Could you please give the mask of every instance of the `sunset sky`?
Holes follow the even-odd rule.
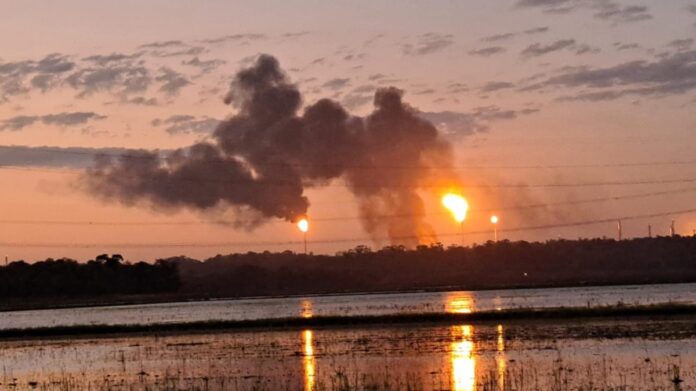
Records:
[[[372,110],[374,91],[390,85],[404,90],[404,100],[436,125],[455,152],[455,167],[471,209],[464,226],[466,244],[493,239],[490,214],[500,215],[499,237],[514,240],[616,236],[616,218],[623,218],[624,237],[646,236],[649,223],[655,235],[667,235],[673,218],[678,233],[691,235],[696,226],[696,213],[674,213],[696,210],[696,1],[598,0],[336,1],[201,1],[165,0],[102,2],[69,0],[60,2],[5,1],[0,4],[0,144],[0,255],[29,260],[66,256],[84,260],[100,253],[120,253],[130,260],[149,260],[181,254],[199,258],[239,251],[302,250],[302,236],[291,222],[270,218],[250,231],[219,223],[232,218],[226,210],[203,211],[154,206],[144,201],[128,206],[89,194],[79,180],[97,152],[116,155],[128,149],[171,150],[209,139],[219,121],[235,114],[235,108],[222,102],[237,71],[252,64],[261,52],[274,56],[303,94],[304,105],[326,97],[341,103],[351,114],[365,116]],[[373,242],[362,228],[354,198],[339,178],[326,185],[309,189],[309,251],[331,253],[361,244],[377,247],[388,244],[385,238]],[[442,208],[437,191],[423,190],[427,219],[444,244],[461,243],[460,228]],[[602,220],[598,224],[528,229]],[[410,162],[394,162],[404,168]]]

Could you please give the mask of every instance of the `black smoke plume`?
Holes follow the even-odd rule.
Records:
[[[174,152],[164,158],[153,152],[130,153],[115,160],[102,158],[84,176],[89,190],[97,195],[130,204],[148,200],[153,207],[188,208],[203,211],[219,208],[231,208],[252,220],[261,221],[272,217],[293,221],[308,213],[309,202],[303,191],[309,187],[320,187],[335,179],[342,179],[359,202],[363,226],[374,239],[388,236],[393,244],[411,245],[435,240],[433,231],[424,221],[424,205],[418,191],[454,178],[450,171],[441,169],[452,166],[450,148],[431,123],[420,118],[415,110],[402,101],[402,91],[395,88],[380,89],[374,94],[374,112],[364,118],[352,116],[337,102],[325,98],[305,107],[301,115],[302,97],[297,87],[291,83],[275,58],[269,55],[261,55],[251,67],[238,72],[224,101],[238,108],[237,113],[221,123],[214,132],[211,142],[202,142]]]

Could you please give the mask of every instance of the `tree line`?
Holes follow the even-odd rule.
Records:
[[[179,257],[166,260],[178,265],[182,281],[180,292],[189,295],[218,296],[248,296],[435,289],[475,289],[570,285],[696,282],[696,238],[675,236],[617,241],[609,239],[555,240],[544,242],[508,241],[490,242],[470,247],[434,245],[410,249],[400,246],[390,246],[377,250],[362,246],[333,255],[308,255],[289,252],[273,253],[269,252],[221,255],[202,261]]]
[[[674,236],[616,241],[610,239],[554,240],[543,242],[509,241],[489,242],[471,247],[432,245],[410,249],[400,246],[390,246],[375,250],[362,245],[333,255],[299,254],[290,251],[278,252],[254,252],[220,255],[201,261],[181,256],[159,260],[153,264],[142,262],[128,263],[119,255],[101,255],[85,263],[69,259],[49,259],[31,264],[19,260],[0,268],[0,297],[83,296],[166,293],[179,297],[230,297],[440,289],[475,289],[573,285],[696,282],[696,238]]]
[[[146,294],[176,291],[181,284],[175,263],[158,261],[153,264],[142,262],[126,263],[121,255],[117,254],[112,255],[102,254],[85,263],[80,263],[75,260],[66,258],[56,259],[49,259],[31,264],[23,261],[17,261],[0,268],[0,297],[8,298],[15,297],[41,297],[46,296],[57,297],[114,295],[119,294]]]

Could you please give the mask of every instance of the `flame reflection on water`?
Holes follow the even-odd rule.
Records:
[[[302,333],[303,348],[304,383],[305,387],[305,391],[311,391],[314,389],[315,379],[315,362],[313,340],[313,332],[310,330],[304,330]]]
[[[460,326],[453,326],[452,330],[455,340],[451,345],[451,352],[450,357],[452,372],[452,388],[456,391],[471,391],[475,390],[476,361],[474,356],[473,327],[469,325],[464,325]]]
[[[466,314],[474,312],[473,296],[467,292],[457,292],[446,297],[445,308],[446,312],[450,313],[461,314]]]

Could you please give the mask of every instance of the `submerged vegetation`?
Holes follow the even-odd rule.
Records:
[[[51,339],[0,342],[0,389],[21,390],[128,390],[149,391],[291,390],[320,391],[379,390],[475,391],[683,390],[692,389],[696,367],[696,352],[690,348],[694,339],[679,332],[684,328],[693,328],[694,320],[663,320],[658,326],[651,320],[632,319],[628,321],[546,322],[505,322],[473,323],[393,325],[349,328],[303,328],[295,330],[267,330],[116,337],[96,339]]]

